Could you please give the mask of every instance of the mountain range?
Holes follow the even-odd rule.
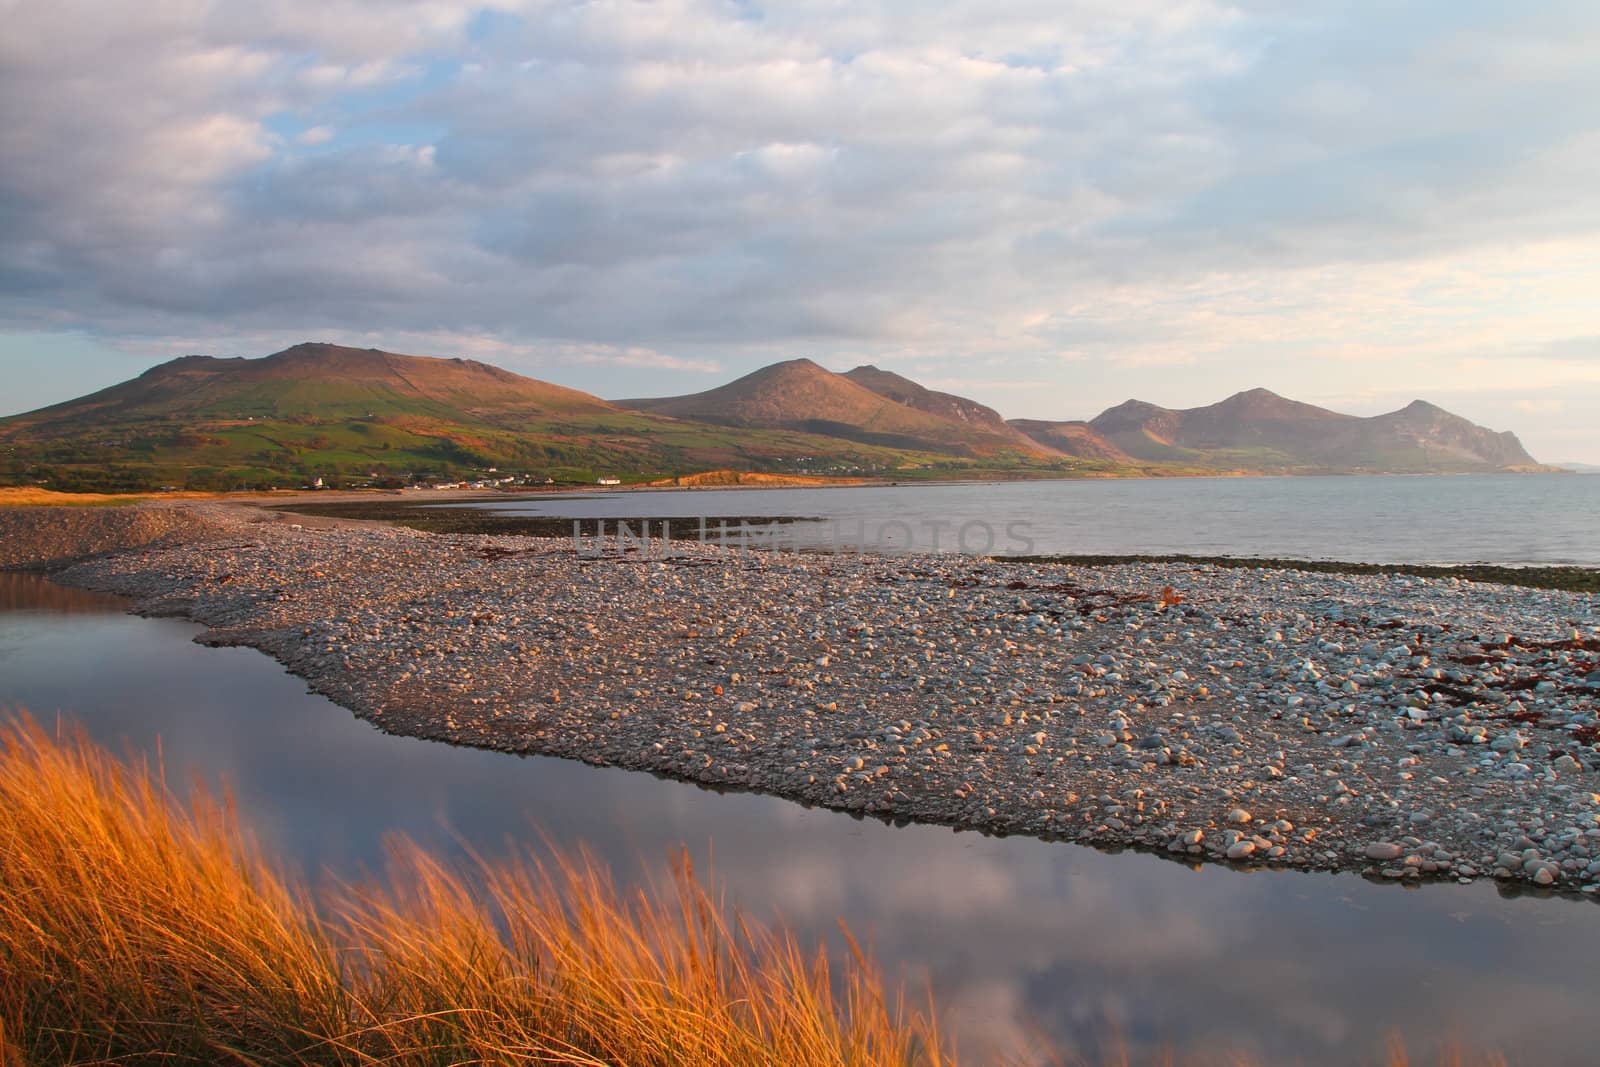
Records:
[[[1193,464],[1288,472],[1430,472],[1527,469],[1539,466],[1512,432],[1496,433],[1420,399],[1395,412],[1369,417],[1350,416],[1285,398],[1260,388],[1239,393],[1210,406],[1174,410],[1131,399],[1086,422],[1015,422],[1032,437],[1073,454],[1112,458],[1115,453],[1134,462],[1153,464]]]
[[[608,475],[639,482],[721,468],[795,474],[949,477],[1239,473],[1444,473],[1542,470],[1513,434],[1493,432],[1421,400],[1392,413],[1366,418],[1342,414],[1255,389],[1204,407],[1175,410],[1132,399],[1088,420],[1007,420],[992,408],[869,365],[836,374],[805,358],[776,363],[714,389],[684,396],[611,401],[470,360],[422,357],[309,342],[257,360],[185,356],[87,396],[0,420],[0,480],[86,488],[146,488],[160,483],[212,488],[321,478],[375,480],[449,479],[490,469],[580,483]]]

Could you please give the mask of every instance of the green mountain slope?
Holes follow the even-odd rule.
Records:
[[[991,408],[870,366],[837,375],[804,358],[774,364],[718,388],[687,396],[613,402],[470,360],[421,357],[325,344],[303,344],[261,359],[178,358],[108,389],[0,421],[0,482],[115,490],[170,484],[194,488],[300,484],[320,477],[331,482],[397,483],[508,476],[576,483],[611,475],[626,482],[656,480],[711,470],[916,478],[1152,473],[1450,472],[1540,469],[1513,434],[1493,432],[1423,401],[1372,419],[1344,415],[1256,389],[1205,407],[1178,410],[1130,400],[1089,421],[1004,420]]]
[[[720,468],[859,474],[936,464],[947,457],[794,431],[733,429],[623,409],[591,395],[467,360],[439,359],[305,343],[262,359],[179,358],[113,387],[61,404],[0,420],[0,473],[15,481],[47,480],[69,488],[145,488],[159,483],[208,488],[330,480],[452,480],[491,468],[560,481],[589,481],[606,474],[629,482]]]
[[[44,435],[62,435],[86,428],[156,419],[274,419],[401,415],[489,421],[586,414],[615,414],[618,408],[588,394],[528,378],[476,361],[399,355],[309,342],[262,359],[224,359],[189,355],[155,367],[136,378],[89,395],[7,420],[10,429],[25,428]]]

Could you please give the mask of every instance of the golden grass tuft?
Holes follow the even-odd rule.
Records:
[[[201,791],[180,805],[155,772],[122,764],[76,734],[54,739],[26,719],[0,727],[0,1064],[89,1063],[411,1064],[520,1063],[667,1065],[939,1064],[948,1061],[932,1019],[888,995],[859,953],[841,969],[723,908],[681,863],[670,887],[626,894],[587,856],[449,867],[408,842],[395,843],[385,882],[338,889],[316,908],[303,887],[272,868],[226,806]]]

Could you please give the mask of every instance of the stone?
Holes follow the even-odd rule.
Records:
[[[1571,734],[1595,725],[1593,654],[1553,646],[1576,628],[1586,643],[1600,635],[1592,596],[1388,575],[1341,575],[1146,563],[1086,571],[997,559],[749,554],[686,542],[679,560],[574,558],[569,543],[350,527],[295,535],[242,506],[198,502],[193,509],[225,528],[209,541],[166,545],[78,565],[73,581],[135,596],[161,614],[188,614],[269,653],[367,718],[465,743],[597,760],[703,781],[734,781],[806,801],[1010,833],[1048,832],[1109,843],[1172,842],[1199,859],[1251,844],[1248,856],[1296,867],[1365,867],[1438,874],[1473,871],[1576,886],[1600,878],[1600,805],[1584,785],[1598,756]],[[1155,612],[1143,598],[1169,584],[1184,590],[1182,609]],[[1071,801],[1140,783],[1147,793],[1113,812],[1110,797]],[[716,622],[681,631],[696,606],[714,605]],[[1554,690],[1521,685],[1539,674],[1553,680]],[[1295,831],[1279,812],[1315,825]],[[1550,858],[1528,867],[1527,846]]]
[[[1490,744],[1491,750],[1504,753],[1519,751],[1527,745],[1526,739],[1519,733],[1513,730],[1502,734],[1494,739]]]

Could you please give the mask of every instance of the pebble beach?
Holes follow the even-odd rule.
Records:
[[[261,649],[319,691],[386,731],[505,751],[575,758],[879,817],[1155,851],[1183,861],[1357,872],[1402,882],[1482,879],[1593,894],[1600,886],[1600,618],[1595,595],[1399,575],[1348,575],[1165,562],[1092,567],[941,555],[810,555],[677,543],[672,554],[576,551],[573,540],[422,533],[400,527],[304,520],[235,504],[187,503],[174,536],[88,559],[55,574],[57,582],[130,596],[141,613],[188,617],[208,627],[199,641]]]

